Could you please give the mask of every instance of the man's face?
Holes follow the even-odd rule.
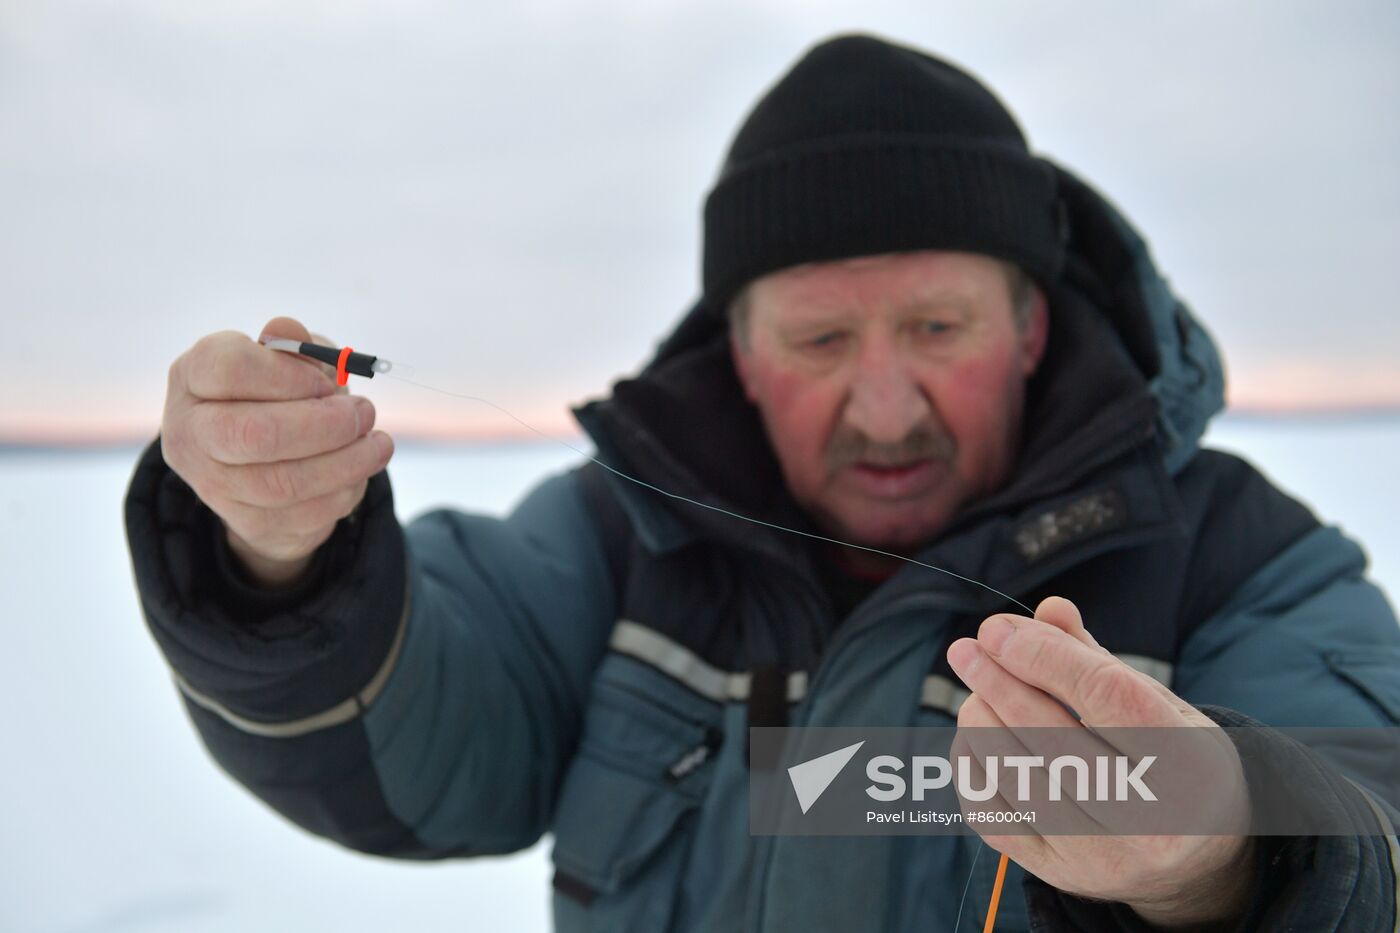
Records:
[[[747,332],[730,336],[735,365],[748,398],[758,407],[791,493],[830,535],[882,549],[910,549],[934,535],[962,505],[995,490],[1009,478],[1020,433],[1026,379],[1035,371],[1044,349],[1047,327],[1044,297],[1035,289],[1026,322],[1016,321],[1006,265],[987,256],[926,250],[807,265],[768,274],[749,285]]]

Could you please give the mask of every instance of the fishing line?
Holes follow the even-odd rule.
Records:
[[[496,403],[480,396],[454,392],[411,378],[411,371],[409,376],[393,371],[384,372],[388,377],[431,391],[455,398],[481,403],[507,416],[518,424],[542,438],[567,448],[621,478],[671,499],[683,502],[753,524],[823,542],[892,558],[944,574],[986,590],[1016,605],[1033,617],[1035,611],[1018,600],[984,583],[949,570],[896,553],[793,528],[759,519],[675,493],[642,480],[612,466],[561,439],[543,432]],[[400,364],[394,364],[395,371]]]
[[[958,931],[968,895],[975,872],[977,861],[985,845],[979,838],[979,843],[969,867],[968,877],[963,890],[955,920],[951,929],[954,933]]]

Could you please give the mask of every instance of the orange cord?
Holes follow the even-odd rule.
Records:
[[[995,925],[995,920],[998,909],[1008,864],[1008,857],[1005,853],[1001,854],[986,918],[983,929],[983,933],[992,933]]]

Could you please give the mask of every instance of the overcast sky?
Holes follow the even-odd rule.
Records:
[[[566,424],[565,408],[635,368],[697,292],[700,205],[732,132],[754,98],[812,43],[838,30],[871,30],[947,55],[982,76],[1015,110],[1033,145],[1104,190],[1144,231],[1171,280],[1225,347],[1235,405],[1280,406],[1400,402],[1400,321],[1394,272],[1400,251],[1400,3],[962,3],[796,0],[439,3],[426,0],[42,0],[5,0],[0,17],[0,298],[8,351],[0,382],[0,439],[139,435],[156,429],[168,363],[202,334],[228,328],[255,334],[268,316],[290,313],[337,340],[417,367],[419,378],[487,397],[550,429]],[[390,431],[490,432],[503,427],[499,414],[379,379],[365,387]]]

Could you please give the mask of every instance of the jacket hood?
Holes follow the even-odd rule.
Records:
[[[1156,269],[1143,238],[1105,198],[1064,169],[1051,163],[1067,216],[1068,256],[1063,274],[1046,291],[1050,312],[1050,336],[1045,358],[1028,386],[1024,434],[1018,464],[1007,487],[965,510],[979,515],[1068,488],[1078,476],[1129,446],[1153,443],[1167,472],[1175,473],[1192,458],[1209,419],[1223,406],[1223,371],[1214,342]],[[799,528],[811,528],[808,519],[790,499],[756,409],[745,398],[730,360],[725,313],[699,302],[688,311],[638,375],[615,383],[611,396],[577,407],[575,414],[598,448],[600,460],[663,490],[760,519]],[[752,531],[717,513],[683,505],[658,509],[663,500],[621,480],[613,485],[645,544],[660,549],[689,537],[696,527],[724,537],[752,539]]]

